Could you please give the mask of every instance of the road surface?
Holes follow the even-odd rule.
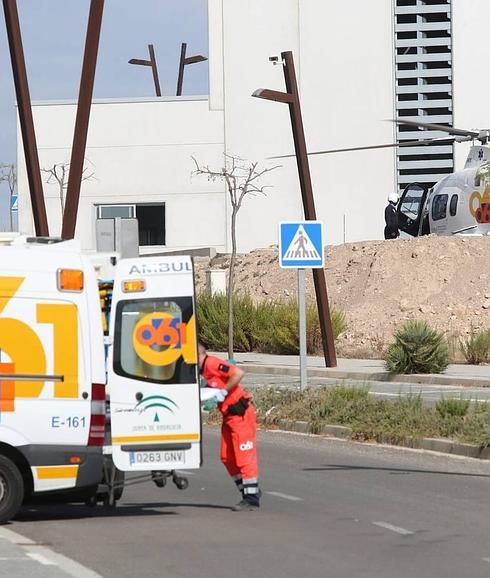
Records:
[[[218,460],[219,429],[205,426],[205,466],[191,477],[189,489],[183,492],[171,485],[161,490],[150,484],[128,488],[119,506],[114,511],[92,510],[80,505],[27,507],[8,528],[73,560],[107,578],[133,576],[176,578],[322,578],[328,576],[334,578],[438,578],[458,577],[487,578],[490,574],[490,543],[489,524],[490,464],[470,459],[275,432],[260,432],[259,439],[262,470],[263,506],[259,512],[233,512],[229,509],[239,498]],[[0,562],[0,576],[32,576],[32,560]],[[40,577],[66,575],[56,566],[49,567],[38,563]],[[79,569],[72,576],[92,576]]]
[[[331,386],[344,386],[367,387],[372,395],[387,399],[395,399],[400,396],[416,395],[420,394],[427,405],[434,405],[441,397],[461,399],[483,402],[490,402],[490,388],[478,387],[469,387],[445,385],[413,384],[398,382],[368,381],[350,380],[340,383],[338,379],[332,379],[315,377],[308,379],[308,387]],[[298,377],[288,375],[266,374],[250,374],[245,375],[242,383],[249,387],[271,386],[299,388],[300,382]]]

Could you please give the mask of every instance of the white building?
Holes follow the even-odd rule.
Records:
[[[398,128],[388,120],[400,116],[470,128],[490,126],[490,114],[484,99],[489,81],[484,72],[489,50],[481,23],[490,21],[490,2],[484,0],[270,0],[209,0],[209,97],[167,98],[95,102],[92,109],[86,157],[93,165],[96,179],[83,182],[77,233],[86,248],[95,248],[95,219],[113,216],[138,216],[144,251],[215,246],[218,251],[229,250],[229,205],[224,185],[191,175],[194,166],[191,156],[212,167],[222,167],[224,153],[270,165],[266,157],[294,152],[287,106],[250,97],[258,87],[285,90],[282,66],[272,66],[268,57],[290,49],[294,53],[300,89],[307,144],[310,151],[385,144],[419,137],[421,132]],[[318,217],[325,222],[327,244],[383,237],[383,211],[388,193],[414,181],[432,183],[462,164],[466,151],[448,145],[436,147],[371,150],[309,157]],[[239,250],[244,251],[276,243],[278,222],[303,218],[295,158],[280,160],[281,168],[268,175],[263,184],[272,185],[266,196],[248,199],[239,214],[238,233]],[[69,161],[76,107],[75,103],[37,103],[34,112],[41,166],[46,167]],[[29,198],[19,131],[19,224],[22,232],[33,232]],[[60,196],[55,185],[45,185],[51,234],[60,234]],[[425,131],[423,137],[439,136],[444,133]]]

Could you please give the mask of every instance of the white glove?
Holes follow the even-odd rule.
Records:
[[[211,399],[215,399],[219,402],[223,401],[228,393],[226,389],[221,389],[215,388],[208,387],[204,388],[201,388],[200,393],[201,398],[201,402],[205,402]]]
[[[228,393],[229,392],[225,389],[217,389],[215,390],[217,393],[215,397],[218,402],[223,402]]]

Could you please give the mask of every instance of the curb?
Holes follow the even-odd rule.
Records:
[[[399,382],[412,384],[439,385],[452,385],[466,387],[490,387],[490,380],[485,378],[477,378],[459,377],[431,374],[414,374],[406,375],[390,374],[386,372],[371,373],[322,368],[308,368],[307,373],[308,377],[336,379],[340,381],[345,380],[367,381],[390,382]],[[247,362],[238,362],[250,374],[260,374],[283,375],[299,377],[299,368],[289,366],[275,365],[267,365],[255,364]]]
[[[481,448],[480,446],[464,443],[455,442],[451,440],[442,438],[409,438],[396,445],[384,440],[380,442],[386,445],[390,445],[395,448],[399,446],[414,449],[418,449],[485,460],[490,460],[490,447]],[[297,421],[281,419],[277,424],[281,431],[301,433],[313,435],[318,437],[327,436],[344,439],[348,439],[353,435],[353,430],[349,427],[334,425],[325,425],[319,433],[312,434],[311,429],[311,424],[304,421]],[[267,422],[263,419],[259,421],[260,425],[267,427]]]

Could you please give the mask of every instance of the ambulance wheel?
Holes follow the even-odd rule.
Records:
[[[24,481],[18,468],[11,460],[0,454],[0,524],[6,523],[16,515],[22,504],[24,496]]]
[[[119,486],[115,488],[114,489],[114,496],[116,501],[120,500],[123,494],[124,489],[125,473],[126,472],[116,469],[116,471],[114,481]]]
[[[174,482],[176,486],[179,490],[184,490],[188,488],[189,484],[188,478],[180,477],[174,480]]]

